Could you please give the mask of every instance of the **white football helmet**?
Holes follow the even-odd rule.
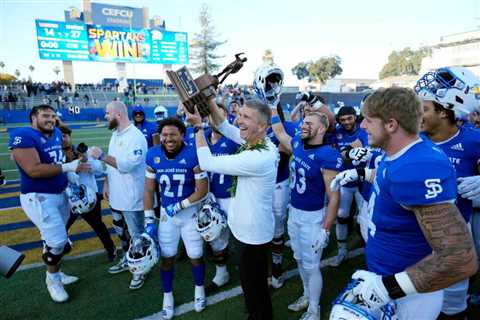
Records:
[[[95,206],[97,199],[96,193],[90,188],[82,184],[77,184],[69,183],[65,191],[67,196],[71,211],[76,214],[82,214],[91,211]]]
[[[143,275],[148,273],[159,260],[159,249],[157,245],[153,239],[146,233],[142,233],[141,235],[135,238],[131,239],[130,245],[129,249],[127,253],[127,262],[130,272],[133,274]]]
[[[280,97],[283,84],[284,76],[283,72],[279,67],[274,64],[264,64],[257,69],[255,74],[255,78],[253,83],[253,87],[255,92],[258,99],[270,106],[277,106],[280,101]]]
[[[216,201],[212,195],[209,199],[205,200],[200,210],[196,215],[197,226],[197,230],[205,241],[209,242],[214,240],[219,237],[224,228],[227,226],[226,216],[225,212],[221,209],[220,205]]]
[[[377,311],[372,311],[367,308],[362,306],[360,301],[359,303],[354,297],[352,302],[352,290],[358,283],[358,279],[352,279],[347,286],[333,302],[329,319],[332,320],[398,320],[398,316],[396,314],[396,305],[393,301],[384,306]]]
[[[168,117],[168,111],[165,106],[161,105],[158,105],[154,110],[155,119],[156,121],[160,121]]]
[[[428,101],[434,101],[441,105],[446,109],[453,110],[457,118],[462,118],[480,107],[480,79],[467,69],[458,67],[441,68],[435,71],[427,73],[418,80],[415,86],[415,90],[421,99]]]

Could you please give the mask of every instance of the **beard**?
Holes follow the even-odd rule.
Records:
[[[109,121],[108,125],[108,129],[111,130],[116,129],[118,127],[118,123],[117,119],[111,119],[113,120]]]
[[[51,135],[53,132],[55,127],[53,125],[52,128],[47,128],[46,126],[42,126],[37,124],[37,128],[40,132],[44,134]]]

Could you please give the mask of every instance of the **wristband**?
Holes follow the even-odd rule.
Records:
[[[395,275],[389,275],[391,276],[386,276],[382,277],[382,281],[388,293],[389,297],[393,300],[401,298],[406,296],[406,294],[399,285],[395,277]]]
[[[208,176],[207,172],[203,171],[204,172],[196,173],[194,176],[195,180],[200,180],[208,177]]]
[[[273,117],[272,115],[271,124],[274,125],[281,122],[280,117],[278,115],[274,115]]]
[[[146,209],[148,210],[144,210],[145,219],[153,219],[155,218],[155,214],[154,210],[150,209]]]
[[[188,198],[185,199],[180,202],[180,206],[182,210],[183,209],[187,208],[193,204],[188,200]]]
[[[154,179],[156,178],[156,174],[147,170],[146,169],[145,176],[146,178],[150,179]]]

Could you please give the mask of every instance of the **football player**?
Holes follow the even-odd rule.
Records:
[[[330,190],[330,184],[342,165],[342,159],[340,153],[331,146],[323,144],[323,137],[329,126],[327,115],[317,112],[309,112],[303,120],[301,135],[291,138],[284,129],[277,114],[272,117],[272,127],[278,139],[287,150],[291,153],[293,158],[290,165],[291,173],[290,189],[291,193],[291,202],[289,210],[288,228],[291,244],[301,277],[304,289],[303,295],[287,307],[291,311],[299,311],[308,307],[307,312],[302,315],[301,320],[309,320],[320,319],[319,301],[323,282],[320,267],[320,262],[323,249],[328,245],[329,237],[329,231],[333,224],[336,217],[339,204],[339,192]],[[327,207],[325,204],[327,197],[328,201]]]
[[[365,163],[352,163],[352,158],[363,152],[366,156],[368,151],[365,149],[356,149],[359,148],[365,148],[368,144],[368,140],[366,132],[357,124],[357,115],[355,109],[350,106],[342,106],[339,110],[336,116],[336,120],[339,124],[335,130],[335,145],[341,152],[344,159],[346,160],[343,169],[351,169],[356,165],[364,166]],[[336,229],[336,235],[338,247],[338,253],[331,265],[338,266],[347,257],[347,246],[348,226],[349,216],[354,196],[358,212],[363,205],[363,200],[357,182],[352,182],[341,187],[340,192],[340,203],[337,220]]]
[[[477,271],[477,258],[468,227],[454,203],[457,191],[455,171],[447,157],[439,148],[419,137],[420,123],[423,115],[421,101],[411,89],[393,87],[375,91],[365,100],[364,117],[361,126],[367,131],[369,146],[380,147],[386,152],[377,168],[371,200],[373,209],[366,249],[366,259],[368,271],[360,270],[351,275],[356,284],[346,291],[347,300],[370,311],[376,311],[393,300],[396,302],[398,319],[436,319],[441,310],[443,301],[443,289],[468,277]]]
[[[480,98],[476,98],[473,88],[480,85],[480,80],[474,77],[468,78],[463,75],[469,71],[462,68],[442,68],[436,71],[428,73],[419,80],[415,89],[422,100],[424,112],[422,126],[424,137],[430,140],[447,155],[455,169],[459,184],[456,204],[465,221],[469,223],[473,211],[472,202],[476,195],[469,193],[474,189],[471,185],[476,183],[480,189],[479,165],[480,161],[480,132],[464,126],[458,127],[456,123],[456,119],[466,116],[480,105]],[[444,290],[444,302],[439,319],[464,319],[466,315],[467,301],[468,279],[465,279]],[[444,84],[449,79],[451,83],[455,77],[459,84],[446,88]]]
[[[206,304],[204,285],[205,269],[203,258],[203,240],[196,228],[194,216],[198,210],[198,204],[206,195],[208,191],[208,175],[199,168],[195,146],[184,143],[185,126],[183,122],[176,118],[166,118],[160,123],[161,145],[155,146],[148,151],[146,161],[147,166],[146,173],[144,199],[146,230],[153,239],[158,239],[161,251],[161,276],[164,295],[163,300],[162,319],[172,319],[174,312],[173,281],[174,275],[174,264],[180,238],[182,238],[188,256],[191,260],[192,266],[192,273],[195,286],[194,295],[194,310],[200,312],[205,308]],[[159,225],[157,230],[153,208],[153,198],[156,180],[160,186],[161,196],[161,211]]]
[[[153,145],[153,140],[152,136],[157,132],[157,125],[146,120],[144,107],[140,105],[137,105],[133,108],[132,113],[132,117],[134,121],[135,126],[142,132],[146,139],[147,140],[148,148],[151,148]]]
[[[206,288],[207,294],[226,284],[229,280],[229,274],[227,270],[226,264],[228,256],[229,230],[225,228],[218,238],[210,242],[213,253],[213,258],[216,268],[216,272],[211,284]],[[227,214],[231,198],[230,188],[232,187],[232,177],[228,175],[216,173],[209,173],[210,187],[210,191],[215,197],[222,210]],[[213,155],[218,156],[234,154],[239,147],[239,145],[221,134],[213,125],[211,117],[209,117],[211,132],[205,131],[208,145]],[[217,104],[225,118],[229,115],[223,104]]]
[[[90,166],[77,160],[67,163],[63,163],[64,155],[62,151],[62,134],[59,129],[55,127],[55,109],[49,105],[39,105],[31,109],[30,116],[31,126],[16,129],[11,135],[9,143],[13,158],[20,172],[21,180],[20,201],[23,211],[39,230],[43,243],[43,251],[42,258],[47,266],[46,283],[48,291],[53,301],[58,302],[66,302],[69,297],[63,286],[78,281],[77,277],[69,276],[60,271],[60,263],[63,256],[71,250],[71,246],[69,242],[65,225],[69,215],[69,209],[67,199],[64,191],[68,182],[66,173],[86,171],[90,171]]]

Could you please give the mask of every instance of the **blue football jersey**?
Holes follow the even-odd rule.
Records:
[[[290,183],[291,195],[291,205],[295,208],[307,211],[314,211],[322,209],[325,205],[326,199],[326,192],[323,177],[321,170],[324,169],[339,171],[342,165],[342,159],[340,153],[332,147],[328,145],[324,145],[314,148],[305,149],[303,140],[298,136],[296,136],[291,140],[292,150],[292,159],[290,163],[291,177]]]
[[[9,148],[13,150],[17,148],[35,148],[39,156],[41,163],[48,164],[61,164],[64,160],[64,155],[62,149],[62,134],[58,128],[55,128],[50,138],[39,131],[30,127],[25,127],[14,130],[10,135]],[[56,176],[47,178],[30,178],[23,169],[17,165],[20,172],[21,182],[21,193],[24,194],[32,192],[55,194],[63,192],[67,185],[67,177],[64,172]]]
[[[366,257],[368,269],[380,275],[389,275],[399,272],[416,263],[431,253],[432,249],[424,236],[413,211],[406,209],[406,207],[413,206],[431,205],[444,202],[453,202],[456,197],[456,178],[454,169],[443,151],[436,147],[431,142],[420,139],[402,151],[392,158],[383,156],[378,166],[370,200],[373,205],[372,219],[369,223],[369,233],[366,248]]]
[[[289,171],[288,162],[280,162],[277,171],[276,183],[279,183],[285,181],[289,176]],[[290,137],[294,137],[295,135],[295,124],[289,121],[286,121],[282,123],[286,132]],[[278,139],[276,137],[271,127],[269,127],[267,131],[267,135],[277,148],[278,147],[280,143]]]
[[[337,126],[335,130],[335,144],[338,149],[341,150],[355,141],[358,140],[361,142],[363,147],[368,146],[368,135],[365,130],[357,126],[351,133],[347,131],[341,126]]]
[[[146,158],[146,164],[155,172],[157,181],[160,187],[161,205],[165,207],[183,200],[191,195],[195,190],[195,179],[193,169],[199,165],[195,146],[190,145],[185,145],[180,152],[174,159],[168,159],[162,146],[154,146],[148,150]]]
[[[469,128],[461,127],[457,133],[449,139],[443,142],[435,143],[448,157],[455,169],[457,177],[466,177],[476,175],[478,174],[477,166],[480,159],[480,132]],[[457,207],[467,222],[469,223],[473,209],[472,201],[464,198],[457,194]],[[428,139],[426,135],[421,136]]]
[[[148,148],[151,148],[153,145],[153,139],[152,137],[154,133],[157,133],[157,125],[158,124],[149,122],[145,119],[142,124],[138,125],[137,128],[142,132],[146,139],[147,140]]]
[[[222,174],[209,172],[210,188],[210,192],[217,198],[227,198],[231,197],[229,190],[232,185],[232,176]],[[208,143],[211,153],[215,156],[230,155],[235,153],[238,149],[239,145],[234,142],[226,137],[222,136],[215,144],[211,144],[210,139],[207,139]],[[206,131],[206,136],[210,135]]]

